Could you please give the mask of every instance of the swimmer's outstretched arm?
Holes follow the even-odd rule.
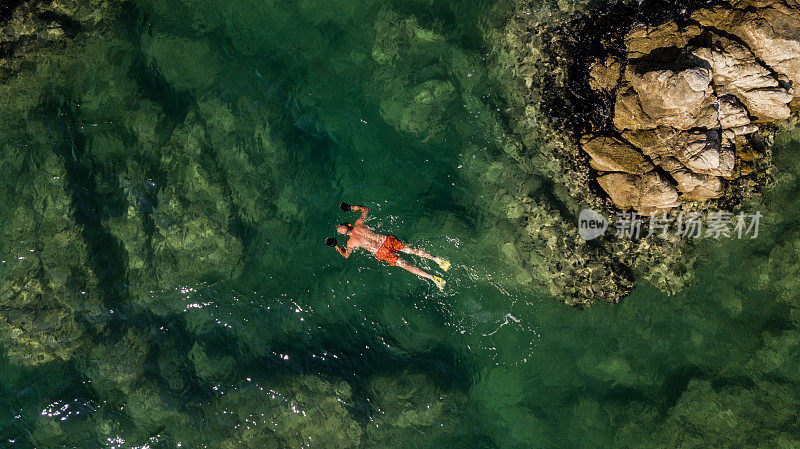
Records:
[[[350,205],[346,203],[342,202],[340,206],[343,211],[360,211],[362,215],[358,218],[363,220],[368,214],[369,210],[366,206],[358,205]]]
[[[357,206],[351,206],[351,210],[358,211],[362,212],[359,218],[360,219],[364,220],[369,212],[369,209],[365,206],[361,206],[355,205]]]
[[[352,248],[348,246],[346,250],[337,245],[336,249],[342,257],[346,258],[350,258],[349,257],[352,252]]]

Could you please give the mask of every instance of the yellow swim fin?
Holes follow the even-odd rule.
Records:
[[[446,281],[442,278],[437,276],[433,276],[432,279],[433,281],[441,291],[443,291]]]
[[[442,270],[447,271],[449,270],[451,266],[450,262],[442,258],[438,257],[434,257],[434,261],[440,266]]]

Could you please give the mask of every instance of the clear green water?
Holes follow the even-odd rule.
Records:
[[[489,1],[301,2],[174,0],[130,3],[115,12],[109,28],[91,31],[63,49],[45,52],[38,65],[8,83],[4,109],[2,204],[2,316],[28,333],[3,337],[0,353],[0,447],[356,447],[441,448],[800,447],[800,359],[797,211],[800,133],[787,127],[777,138],[778,184],[750,207],[766,214],[760,239],[699,243],[695,281],[676,297],[666,297],[643,282],[623,304],[576,312],[531,285],[504,246],[518,230],[490,201],[505,193],[487,191],[483,174],[500,172],[509,183],[529,175],[504,159],[497,82],[486,67],[485,37],[498,6]],[[354,218],[338,211],[339,201],[368,204],[375,229],[392,233],[453,262],[445,291],[360,253],[345,261],[322,243],[337,223]]]

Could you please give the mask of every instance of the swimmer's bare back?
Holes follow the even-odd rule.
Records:
[[[433,281],[442,290],[445,283],[444,279],[430,274],[399,257],[398,252],[414,255],[434,261],[445,271],[449,269],[450,263],[442,258],[436,257],[423,250],[411,247],[394,236],[381,234],[374,231],[366,225],[365,220],[369,212],[367,206],[352,206],[346,203],[341,203],[340,207],[345,211],[356,211],[361,213],[353,224],[345,223],[338,225],[336,229],[338,233],[349,237],[345,248],[340,247],[334,238],[328,238],[325,243],[335,248],[344,258],[348,258],[353,250],[360,248],[367,250],[379,260],[386,262],[391,266],[398,266],[420,277]]]

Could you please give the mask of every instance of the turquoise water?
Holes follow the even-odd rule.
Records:
[[[548,183],[508,160],[500,84],[505,80],[493,72],[489,32],[500,27],[509,6],[488,1],[300,2],[173,0],[128,2],[97,11],[102,18],[62,46],[43,47],[36,63],[4,82],[2,153],[1,219],[0,447],[320,447],[441,448],[798,447],[800,393],[797,264],[800,247],[797,221],[800,132],[791,125],[779,130],[775,148],[777,184],[747,207],[766,214],[759,239],[698,242],[695,280],[678,295],[670,298],[642,281],[626,302],[579,311],[566,307],[534,283],[513,243],[522,226],[496,204],[521,186],[546,197]],[[323,243],[338,223],[356,218],[337,209],[340,201],[370,206],[370,225],[453,261],[445,291],[361,253],[344,260]],[[434,265],[418,260],[421,267],[442,274]]]

